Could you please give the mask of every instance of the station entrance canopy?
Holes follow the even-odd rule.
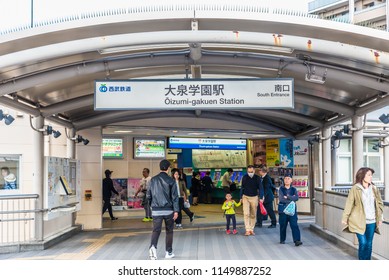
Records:
[[[209,129],[227,130],[242,137],[242,133],[280,137],[304,138],[324,127],[331,126],[389,105],[389,33],[364,27],[318,19],[314,16],[283,10],[274,10],[244,1],[232,4],[209,0],[205,1],[170,1],[166,3],[129,4],[127,8],[113,9],[97,13],[93,12],[36,24],[32,27],[0,31],[0,103],[35,116],[43,116],[68,128],[79,130],[100,126],[141,127],[175,129]],[[293,99],[272,104],[269,98],[260,107],[226,106],[222,108],[202,106],[193,110],[192,105],[177,107],[164,107],[154,99],[156,92],[142,91],[132,105],[116,104],[115,111],[106,109],[107,100],[94,104],[95,81],[112,83],[116,80],[134,81],[147,79],[171,81],[175,79],[191,80],[200,86],[206,79],[216,80],[229,79],[276,80],[293,81]],[[249,92],[234,92],[227,100],[249,100]]]

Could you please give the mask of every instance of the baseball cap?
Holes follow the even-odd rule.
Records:
[[[171,165],[169,161],[165,159],[161,161],[159,165],[160,165],[160,170],[166,171],[170,166]]]
[[[110,175],[113,171],[112,171],[108,169],[106,169],[105,172],[106,175]]]
[[[284,175],[284,178],[287,177],[293,178],[292,174],[290,173],[288,173]]]

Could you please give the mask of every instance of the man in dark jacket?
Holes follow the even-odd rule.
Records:
[[[246,231],[245,236],[255,235],[254,230],[255,223],[256,219],[256,215],[259,201],[259,197],[263,197],[264,191],[263,193],[263,188],[261,182],[260,177],[254,173],[254,166],[250,164],[247,168],[247,174],[244,175],[242,179],[242,184],[240,192],[241,198],[243,205],[244,222]]]
[[[261,165],[259,168],[259,173],[261,177],[262,183],[262,185],[264,189],[264,197],[260,198],[263,199],[263,204],[271,220],[271,225],[267,228],[276,228],[277,220],[276,221],[276,216],[274,212],[273,202],[274,200],[274,193],[275,189],[270,176],[268,173],[267,167],[265,165]],[[261,227],[262,227],[263,215],[258,210],[257,215],[257,221],[256,226]]]
[[[112,210],[112,206],[110,202],[110,200],[112,193],[113,192],[118,195],[119,194],[115,189],[113,185],[113,182],[111,178],[111,175],[113,171],[110,171],[108,168],[106,171],[105,169],[105,174],[106,178],[103,179],[103,199],[104,203],[102,211],[102,214],[104,214],[107,209],[111,218],[111,220],[117,220],[117,218],[113,216]]]
[[[146,194],[152,209],[153,221],[153,230],[151,238],[151,244],[149,250],[150,259],[155,260],[157,259],[157,246],[162,226],[162,221],[165,221],[166,233],[166,238],[165,243],[166,251],[165,258],[173,258],[174,256],[172,245],[173,243],[173,233],[174,221],[177,219],[179,210],[179,197],[175,180],[171,177],[169,175],[170,162],[165,159],[160,162],[160,173],[151,179],[149,188]]]

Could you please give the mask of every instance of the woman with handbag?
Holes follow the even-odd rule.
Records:
[[[286,235],[286,231],[288,223],[289,223],[292,231],[292,235],[295,246],[299,246],[302,245],[300,232],[298,224],[297,210],[294,204],[299,199],[297,189],[291,186],[293,180],[291,174],[286,174],[284,177],[284,186],[281,186],[279,190],[279,202],[278,207],[280,230],[280,244],[285,244]],[[291,207],[293,211],[285,211],[285,209],[289,210]]]
[[[187,190],[185,184],[183,180],[180,180],[180,174],[179,169],[175,168],[173,169],[172,170],[172,176],[175,181],[176,181],[176,185],[178,190],[179,198],[179,208],[178,217],[175,221],[177,230],[178,229],[182,229],[182,210],[187,214],[190,219],[190,222],[192,222],[194,218],[194,213],[189,210],[189,208],[185,207],[184,206],[184,202],[188,203],[187,196]]]
[[[358,254],[359,260],[371,260],[372,248],[374,233],[380,234],[379,227],[382,223],[383,219],[383,202],[379,191],[372,182],[372,177],[374,173],[373,169],[366,167],[362,167],[356,172],[355,183],[349,192],[342,218],[343,227],[343,231],[353,232],[357,235],[359,246]]]

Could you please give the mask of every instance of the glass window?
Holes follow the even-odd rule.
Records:
[[[368,166],[373,169],[374,169],[375,173],[373,175],[373,182],[380,181],[381,181],[381,174],[380,161],[380,157],[378,156],[368,156]]]
[[[340,156],[338,157],[337,174],[337,183],[342,184],[347,184],[352,183],[352,179],[351,177],[352,171],[352,167],[351,156]]]
[[[0,155],[0,168],[1,172],[0,181],[0,190],[16,190],[20,188],[20,184],[18,180],[19,176],[19,169],[20,155]]]
[[[377,144],[380,141],[377,139],[368,139],[366,140],[367,144],[367,151],[370,153],[379,153],[379,149],[375,150],[374,151],[373,146]]]
[[[351,152],[351,139],[341,139],[340,141],[339,152],[342,153],[347,153]]]

